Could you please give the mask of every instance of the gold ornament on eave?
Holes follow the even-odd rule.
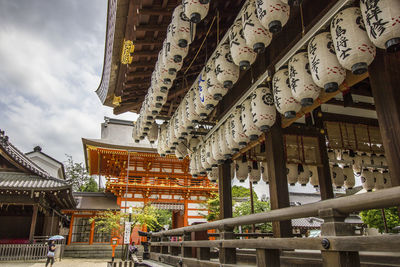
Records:
[[[129,64],[131,63],[133,58],[132,55],[134,51],[135,45],[134,47],[133,41],[124,39],[121,55],[121,63],[124,64]]]

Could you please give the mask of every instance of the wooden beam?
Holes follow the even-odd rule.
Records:
[[[283,133],[281,127],[279,117],[275,124],[266,135],[265,140],[266,151],[265,154],[267,161],[270,180],[269,186],[271,210],[273,210],[285,208],[290,206],[288,189],[286,161],[284,150]],[[277,221],[272,223],[274,237],[292,237],[292,228],[290,219],[285,221]]]
[[[136,16],[132,15],[134,14],[136,9],[136,5],[135,0],[131,0],[129,1],[128,14],[127,21],[125,29],[125,35],[124,35],[126,40],[132,40],[136,39],[136,33],[134,29],[135,27],[136,20]],[[115,96],[121,96],[123,88],[123,84],[125,81],[125,75],[127,67],[127,64],[124,64],[120,63],[119,66],[117,82],[114,92]],[[129,14],[133,14],[131,15],[129,17]],[[121,54],[119,54],[120,58]]]
[[[142,25],[136,26],[136,31],[167,31],[168,24],[152,24],[144,24],[146,25]]]
[[[139,106],[143,103],[127,103],[125,104],[121,104],[113,109],[113,114],[115,115],[119,115],[126,112],[131,111],[137,112],[137,109],[141,107]]]
[[[136,72],[132,72],[127,74],[126,77],[126,81],[131,81],[137,78],[142,78],[151,76],[152,72],[153,71],[138,71]]]
[[[377,119],[355,116],[347,115],[322,112],[322,117],[324,121],[339,122],[357,124],[362,124],[366,125],[379,127],[379,123]]]
[[[231,176],[232,176],[231,171],[230,164],[232,164],[232,160],[226,160],[224,163],[218,166],[219,170],[218,183],[219,183],[218,190],[219,188],[220,208],[220,219],[231,218],[233,213],[232,212],[232,197]]]
[[[150,57],[157,58],[158,56],[159,50],[155,49],[156,50],[148,50],[140,51],[136,51],[131,55],[135,58],[140,57]]]
[[[387,53],[377,48],[377,54],[375,59],[369,68],[371,86],[374,97],[378,119],[387,161],[393,186],[399,186],[400,184],[400,128],[400,72],[400,51],[393,53]]]
[[[158,8],[148,7],[144,7],[139,9],[138,10],[138,14],[141,15],[155,15],[168,16],[172,16],[173,9],[166,9]]]
[[[129,63],[128,69],[128,73],[137,71],[136,70],[136,68],[143,67],[149,67],[154,68],[155,65],[157,61],[155,60],[142,60],[138,61],[133,61],[130,65]]]
[[[371,110],[375,110],[375,105],[370,103],[362,102],[351,102],[347,107],[357,108],[362,109]],[[324,104],[328,104],[345,107],[345,102],[334,98],[331,99]]]
[[[135,40],[134,43],[135,47],[137,45],[149,45],[162,46],[164,39],[143,39],[139,40]]]
[[[32,242],[34,237],[36,225],[38,213],[38,204],[35,204],[31,207],[33,207],[33,210],[31,223],[29,235],[29,241]]]

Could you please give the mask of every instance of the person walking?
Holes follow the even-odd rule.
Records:
[[[45,266],[47,267],[50,262],[50,266],[52,267],[54,263],[55,252],[56,248],[54,240],[51,240],[49,244],[47,256],[46,264]]]

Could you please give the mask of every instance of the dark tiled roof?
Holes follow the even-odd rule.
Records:
[[[81,210],[119,210],[120,208],[117,203],[117,197],[112,194],[104,193],[92,193],[88,192],[80,193],[77,192],[73,194],[75,199],[78,204],[77,203],[76,209]]]
[[[25,154],[20,151],[14,146],[9,142],[8,138],[3,131],[0,130],[0,149],[4,152],[21,166],[26,169],[26,170],[44,178],[50,178],[50,175],[44,170],[34,163],[28,158],[27,158]]]
[[[292,220],[292,224],[293,228],[302,228],[315,229],[319,229],[324,220],[323,220],[319,218],[311,217],[307,217],[309,218],[304,218],[294,219]]]
[[[0,172],[0,188],[5,189],[56,189],[71,188],[65,181],[55,178],[50,177],[46,178],[41,177],[41,176],[24,173],[12,172]]]

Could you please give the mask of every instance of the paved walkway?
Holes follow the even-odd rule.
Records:
[[[57,261],[54,263],[53,267],[106,267],[107,265],[107,259],[67,259],[63,258],[61,262]],[[25,262],[27,263],[19,262],[0,262],[0,267],[44,267],[45,265],[45,261],[41,260],[37,262]]]

